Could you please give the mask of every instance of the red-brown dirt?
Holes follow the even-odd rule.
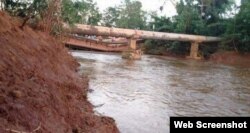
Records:
[[[231,52],[227,51],[229,52],[219,52],[212,55],[211,55],[209,60],[213,62],[220,63],[224,64],[237,66],[244,67],[250,67],[250,53],[245,54],[241,54],[236,52],[230,51]]]
[[[69,56],[67,49],[60,43],[45,33],[35,31],[28,27],[24,27],[23,30],[19,28],[20,23],[16,20],[5,13],[0,12],[0,133],[8,132],[26,132],[49,133],[77,133],[86,132],[103,133],[114,133],[119,132],[115,125],[115,121],[111,118],[94,115],[91,104],[87,100],[87,96],[88,80],[85,78],[80,78],[76,71],[78,64],[70,54]]]

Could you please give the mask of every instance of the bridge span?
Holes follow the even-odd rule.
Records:
[[[68,37],[64,43],[65,43],[65,44],[74,46],[86,48],[91,49],[102,51],[109,52],[122,52],[129,48],[128,43],[126,42],[107,42],[91,39],[75,37],[69,37],[69,39]]]
[[[199,44],[206,42],[217,42],[221,41],[221,38],[217,37],[206,36],[196,35],[179,34],[175,33],[158,32],[141,30],[126,29],[118,28],[112,28],[100,26],[85,25],[81,24],[77,24],[73,27],[71,27],[65,26],[65,29],[69,32],[73,34],[84,35],[90,35],[105,36],[120,37],[124,37],[129,39],[129,45],[128,49],[132,50],[132,53],[135,53],[136,49],[136,43],[137,39],[151,39],[164,40],[181,41],[190,42],[191,44],[190,53],[189,58],[196,59],[201,59],[198,55],[199,48]],[[71,39],[71,41],[66,42],[69,44],[73,44]]]

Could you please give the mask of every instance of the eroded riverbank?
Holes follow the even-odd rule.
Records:
[[[92,106],[87,99],[88,81],[85,77],[81,78],[76,71],[78,64],[74,58],[69,54],[67,49],[63,45],[48,34],[40,31],[36,31],[26,26],[22,29],[20,28],[21,22],[16,19],[9,16],[6,13],[0,12],[0,95],[0,133],[12,132],[19,133],[29,133],[33,132],[46,133],[79,133],[83,132],[91,133],[95,132],[108,133],[115,133],[119,132],[112,118],[102,116],[98,116],[94,114]]]
[[[96,112],[113,117],[116,121],[119,128],[122,133],[133,133],[142,132],[149,133],[154,132],[161,133],[165,133],[169,131],[169,116],[250,116],[250,106],[249,102],[250,98],[250,68],[234,67],[216,64],[209,62],[158,57],[158,56],[143,55],[142,60],[134,61],[123,60],[119,54],[115,54],[75,51],[71,53],[77,58],[81,65],[79,69],[81,73],[88,75],[90,79],[90,89],[92,90],[88,95],[89,100],[96,106]]]

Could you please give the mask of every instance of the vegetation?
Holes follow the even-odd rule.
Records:
[[[136,29],[144,29],[146,26],[146,12],[142,10],[142,3],[139,1],[124,0],[124,2],[120,5],[116,7],[109,7],[104,13],[103,21],[104,21],[103,25],[107,26],[111,26],[123,28]]]
[[[2,7],[0,8],[6,11],[9,12],[10,15],[15,16],[22,18],[23,18],[23,22],[20,26],[21,28],[27,23],[34,27],[43,27],[42,29],[49,32],[54,33],[58,32],[61,28],[60,27],[60,5],[60,0],[50,1],[52,0],[3,0],[1,1]]]
[[[154,20],[151,24],[155,26],[157,31],[168,32],[182,33],[191,34],[201,35],[220,36],[224,34],[226,29],[225,23],[226,21],[224,17],[226,12],[228,11],[233,3],[229,0],[190,0],[182,0],[176,5],[177,15],[171,18],[167,18],[163,17],[153,16]],[[155,46],[160,46],[158,52],[160,53],[169,52],[177,54],[187,54],[189,50],[190,45],[189,43],[181,42],[157,41],[150,41],[146,43],[146,49],[151,49],[153,44],[158,44]],[[212,45],[204,45],[202,48],[202,53],[205,57],[216,50],[216,46]],[[151,53],[150,50],[147,52]]]
[[[93,0],[57,0],[61,2],[60,15],[61,20],[67,23],[73,24],[74,23],[80,23],[96,25],[102,25],[111,27],[115,27],[135,29],[143,29],[164,32],[170,32],[203,35],[224,37],[224,41],[217,47],[219,45],[202,45],[202,53],[205,57],[219,49],[228,50],[234,50],[238,52],[250,52],[250,9],[250,2],[246,0],[242,2],[241,6],[237,7],[234,0],[180,0],[180,2],[176,4],[177,15],[168,18],[163,16],[159,16],[155,13],[149,13],[142,10],[142,4],[140,1],[132,0],[125,0],[119,5],[107,8],[103,13],[100,12]],[[3,0],[4,10],[15,16],[42,19],[47,16],[44,12],[48,11],[49,5],[51,0]],[[147,53],[162,54],[169,52],[177,54],[186,54],[189,50],[189,43],[171,41],[151,40],[147,40],[144,46]],[[148,22],[150,17],[152,21]],[[164,9],[164,6],[159,9]]]
[[[81,23],[88,24],[97,25],[100,21],[102,17],[100,12],[96,5],[97,4],[92,1],[94,0],[80,0],[76,1],[70,0],[62,0],[62,19],[65,20],[63,21],[71,24],[76,23]]]
[[[239,13],[233,18],[229,19],[226,28],[227,26],[227,29],[224,35],[225,37],[224,45],[222,46],[228,50],[234,50],[242,52],[250,52],[250,1],[244,1],[241,6],[240,9]]]
[[[42,13],[48,6],[48,4],[46,0],[32,0],[34,1],[29,0],[25,0],[21,1],[17,0],[4,0],[2,1],[4,5],[3,8],[4,10],[10,13],[10,15],[15,16],[25,17],[28,16],[32,16],[36,15],[43,16],[43,13]]]
[[[104,12],[102,20],[103,20],[103,21],[102,25],[110,27],[116,27],[117,25],[117,23],[119,19],[120,14],[121,14],[119,9],[118,9],[115,7],[108,7]]]

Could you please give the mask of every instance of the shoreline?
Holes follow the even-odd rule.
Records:
[[[22,29],[18,28],[21,22],[3,12],[0,12],[0,54],[1,58],[0,63],[0,132],[12,131],[25,132],[33,132],[34,130],[40,132],[49,132],[58,133],[71,132],[75,133],[80,132],[92,132],[115,133],[119,132],[114,119],[104,116],[96,116],[93,110],[93,105],[87,100],[88,82],[87,78],[79,75],[77,71],[79,64],[73,56],[69,54],[69,50],[65,48],[63,44],[59,42],[48,34],[40,31],[34,30],[26,26]]]
[[[210,56],[208,59],[204,59],[198,60],[196,61],[205,61],[212,62],[218,64],[233,66],[238,67],[249,67],[250,69],[250,53],[242,54],[232,51],[225,51],[221,52],[217,52],[211,55]],[[151,55],[158,56],[163,58],[174,59],[189,60],[191,60],[185,57],[187,56],[183,55],[178,55],[168,54],[160,55],[152,54],[148,54],[146,55]]]
[[[233,66],[238,67],[250,67],[250,53],[243,54],[237,53],[233,51],[225,51],[223,52],[217,52],[211,55],[210,56],[208,59],[204,59],[198,60],[196,61],[206,61],[218,64]],[[162,54],[164,55],[158,54],[143,54],[142,57],[143,59],[143,55],[150,55],[165,59],[174,59],[187,60],[191,60],[187,58],[186,57],[185,55],[167,54]],[[94,51],[76,50],[70,50],[70,52],[73,51],[81,52],[82,51],[90,53],[94,52],[95,53],[100,54],[104,54],[121,55],[121,53],[113,52],[108,52]]]

